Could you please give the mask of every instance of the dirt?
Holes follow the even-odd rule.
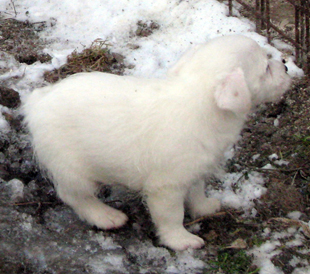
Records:
[[[0,104],[9,108],[17,108],[20,104],[21,103],[19,95],[15,90],[2,86],[0,86]]]
[[[12,19],[1,20],[0,29],[1,38],[0,39],[0,51],[8,52],[14,56],[17,61],[21,63],[25,63],[29,65],[35,63],[33,62],[39,61],[43,63],[51,61],[51,56],[43,53],[43,48],[44,43],[40,42],[38,43],[40,40],[37,33],[43,30],[46,26],[44,22],[33,24],[26,21],[22,22]]]
[[[204,259],[209,260],[217,256],[220,250],[227,252],[226,247],[234,241],[241,238],[247,242],[247,250],[256,244],[255,238],[266,226],[275,231],[283,229],[282,225],[276,226],[268,225],[268,220],[275,217],[284,217],[289,212],[296,210],[303,212],[302,219],[307,222],[310,220],[310,98],[309,78],[306,78],[295,82],[292,88],[279,103],[263,105],[253,114],[249,118],[241,134],[242,138],[236,146],[236,153],[233,159],[229,160],[226,165],[226,171],[231,172],[244,172],[244,176],[251,171],[258,171],[265,174],[266,180],[267,193],[256,203],[257,217],[253,219],[242,218],[242,213],[228,209],[222,214],[212,216],[200,221],[201,228],[198,234],[206,240],[208,254]],[[6,182],[17,177],[24,182],[26,189],[26,196],[13,207],[20,213],[30,214],[38,224],[48,224],[46,215],[51,208],[55,209],[64,208],[62,202],[58,199],[50,182],[43,177],[37,165],[33,160],[31,146],[27,138],[27,132],[22,125],[22,117],[16,112],[10,112],[4,114],[13,129],[7,134],[0,134],[0,175]],[[16,21],[12,19],[0,20],[1,41],[0,50],[12,54],[17,61],[29,64],[35,61],[50,62],[50,57],[42,53],[42,43],[37,34],[44,26],[44,22],[39,25]],[[128,225],[120,230],[117,241],[126,246],[126,242],[133,242],[135,237],[139,239],[151,239],[156,246],[158,245],[153,226],[147,210],[135,195],[124,196],[106,187],[101,193],[101,198],[127,213],[131,220]],[[122,74],[123,67],[122,56],[106,51],[91,62],[87,59],[86,65],[77,71],[83,71],[92,66],[92,70],[97,70],[93,65],[100,60],[104,62],[107,70]],[[273,258],[273,263],[282,269],[284,273],[292,273],[292,269],[288,262],[292,256],[303,257],[309,261],[310,257],[299,253],[297,249],[284,247],[283,252]],[[38,273],[33,265],[29,265],[26,258],[6,258],[4,271],[15,273]],[[3,82],[0,88],[1,98],[9,98],[6,107],[13,109],[19,105],[19,101],[14,90],[10,90]],[[146,36],[159,27],[152,22],[137,22],[141,27],[137,35]],[[58,79],[59,74],[73,70],[69,63],[64,67],[45,76],[52,82]],[[86,225],[76,219],[69,234],[80,233],[84,232],[88,229]],[[134,271],[135,264],[146,264],[139,258],[126,252],[126,259],[134,265],[130,268]],[[279,160],[289,161],[287,165],[277,165],[269,156],[275,153],[278,155]],[[69,58],[75,59],[95,53],[89,49],[81,53],[76,53]],[[281,19],[286,11],[275,8],[274,17]],[[135,222],[139,227],[138,232],[133,232],[132,226]],[[268,164],[272,164],[276,169],[264,168]],[[165,265],[164,261],[156,263]],[[215,180],[213,184],[221,184]],[[78,232],[77,226],[83,232]],[[283,0],[275,3],[282,4]],[[185,222],[191,221],[187,217]],[[54,229],[49,228],[48,233]],[[19,262],[14,264],[14,260]]]
[[[309,111],[310,103],[309,97],[310,93],[310,89],[307,80],[296,83],[293,87],[278,104],[269,104],[265,106],[253,115],[250,118],[241,134],[243,138],[238,145],[240,147],[231,163],[231,171],[235,170],[236,164],[246,168],[248,171],[257,170],[265,173],[269,181],[270,192],[278,193],[278,197],[269,192],[262,200],[273,201],[276,206],[274,214],[285,214],[289,211],[305,209],[303,210],[309,210],[309,198],[310,190],[309,186],[310,166],[310,144],[308,138],[310,135],[310,115]],[[281,166],[276,164],[268,157],[275,153],[281,158],[289,162],[288,165]],[[264,170],[263,167],[271,163],[279,168],[276,170]],[[261,155],[257,158],[253,159],[253,155]]]

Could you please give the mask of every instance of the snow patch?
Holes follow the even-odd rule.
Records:
[[[243,173],[237,173],[225,174],[221,181],[223,181],[222,188],[220,191],[213,189],[209,185],[207,192],[208,196],[219,199],[224,206],[227,206],[248,211],[253,208],[254,205],[253,200],[261,197],[267,190],[264,186],[264,179],[262,175],[256,172],[252,172],[254,173],[249,174],[247,179]]]
[[[116,244],[111,237],[107,237],[102,234],[104,233],[98,233],[93,236],[93,240],[94,240],[99,243],[99,244],[103,250],[113,250],[117,249],[122,247],[121,246]]]

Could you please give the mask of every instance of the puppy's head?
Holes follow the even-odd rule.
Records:
[[[291,80],[287,74],[286,69],[283,63],[275,60],[268,59],[266,52],[253,40],[244,36],[238,35],[231,35],[218,38],[212,40],[206,44],[199,46],[185,54],[170,72],[173,75],[184,78],[191,78],[191,81],[199,81],[209,95],[214,96],[215,102],[219,108],[237,113],[248,113],[253,106],[265,102],[276,102],[290,86]]]

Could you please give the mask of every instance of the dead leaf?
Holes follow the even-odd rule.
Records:
[[[247,244],[243,239],[239,238],[238,239],[234,241],[231,245],[227,246],[226,249],[245,249],[247,248]]]

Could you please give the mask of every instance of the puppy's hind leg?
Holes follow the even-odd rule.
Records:
[[[204,180],[200,180],[191,186],[188,193],[186,201],[186,203],[188,206],[190,211],[191,217],[195,219],[196,218],[207,215],[212,214],[220,210],[221,206],[220,201],[214,198],[207,198],[205,195],[205,184]]]
[[[111,229],[120,227],[124,225],[128,219],[126,215],[120,211],[113,208],[101,202],[95,195],[97,188],[95,183],[81,178],[70,179],[66,178],[67,179],[58,180],[57,189],[58,196],[67,204],[72,207],[82,220],[85,220],[89,223],[98,227],[102,229]]]

